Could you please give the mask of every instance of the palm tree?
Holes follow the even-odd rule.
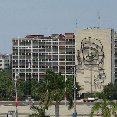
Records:
[[[38,96],[39,96],[40,101],[44,103],[42,104],[45,105],[45,109],[49,109],[47,108],[53,104],[53,101],[55,101],[55,116],[58,117],[59,117],[59,105],[60,103],[64,98],[66,95],[69,102],[69,110],[72,107],[73,103],[73,97],[72,92],[73,94],[72,90],[73,92],[73,84],[72,79],[71,81],[68,77],[68,79],[65,83],[65,77],[60,74],[62,73],[56,73],[51,70],[47,70],[45,76],[45,78],[41,81],[39,83],[39,87],[36,89],[34,90],[36,91]]]
[[[52,102],[55,101],[55,113],[56,117],[59,117],[59,104],[61,100],[63,100],[65,92],[65,79],[60,73],[56,73],[51,70],[47,70],[45,77],[43,81],[44,81],[44,85],[46,84],[45,88],[43,87],[45,91],[44,92],[44,98],[42,95],[44,104],[46,107],[47,110],[49,106],[52,105]]]
[[[95,103],[91,110],[91,117],[93,117],[94,113],[95,112],[96,112],[100,111],[102,115],[102,117],[111,117],[111,115],[115,115],[115,117],[117,116],[116,114],[117,108],[117,103],[115,102],[109,101],[105,99],[104,98],[102,102],[99,102]]]
[[[38,106],[36,106],[32,105],[30,109],[31,109],[35,112],[31,114],[30,113],[29,117],[45,117],[45,111],[42,107]]]
[[[29,117],[48,117],[50,116],[46,116],[45,113],[45,108],[43,104],[41,103],[43,102],[39,102],[39,103],[38,107],[37,105],[33,105],[29,108],[35,112],[31,114],[30,113]]]

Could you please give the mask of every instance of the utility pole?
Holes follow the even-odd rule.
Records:
[[[18,107],[18,101],[17,96],[18,98],[17,89],[17,78],[18,74],[16,72],[16,67],[15,70],[15,80],[14,78],[15,86],[15,103],[16,105],[15,116],[18,117],[18,110],[17,105]]]
[[[77,117],[76,106],[76,66],[74,66],[74,117]]]
[[[28,68],[30,69],[31,73],[30,80],[29,78],[30,85],[29,94],[31,98],[31,94],[32,82],[32,69],[31,62],[29,62]]]
[[[93,91],[92,86],[92,63],[91,65],[91,98],[92,96]]]

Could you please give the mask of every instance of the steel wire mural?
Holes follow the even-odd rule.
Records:
[[[104,72],[104,55],[103,46],[100,40],[99,39],[95,39],[90,37],[86,38],[85,38],[81,41],[81,45],[80,50],[77,51],[78,56],[77,57],[78,62],[78,66],[82,67],[82,70],[87,69],[89,69],[91,72],[91,77],[93,77],[91,80],[93,79],[93,81],[90,81],[94,84],[95,88],[96,89],[100,89],[103,85],[104,81],[106,77],[105,73]],[[97,72],[96,70],[97,74],[95,75],[94,73],[93,76],[92,76],[92,72],[91,70],[95,69],[93,68],[97,68]]]

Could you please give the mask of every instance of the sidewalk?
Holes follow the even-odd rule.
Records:
[[[76,109],[78,116],[79,117],[83,117],[84,114],[84,117],[89,117],[90,112],[91,108],[91,105],[81,104],[83,105],[76,105]],[[60,110],[60,117],[72,117],[72,113],[74,112],[74,109],[68,110],[68,106],[64,105],[60,105],[59,108],[60,106],[59,112]],[[30,107],[29,105],[27,106],[18,106],[18,109],[19,117],[28,117],[28,114],[33,112],[32,111],[31,109],[30,111]],[[7,114],[9,110],[15,110],[15,106],[5,106],[1,105],[0,108],[0,117],[6,117],[6,113]],[[47,111],[46,109],[46,115],[50,115],[51,117],[55,117],[55,108],[53,104]],[[100,117],[99,115],[98,117]]]

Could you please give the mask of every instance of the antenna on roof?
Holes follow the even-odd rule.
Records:
[[[76,20],[76,30],[77,28],[77,18]]]
[[[76,18],[75,25],[75,33],[77,33],[78,29],[77,23],[78,25],[77,20]]]
[[[98,26],[100,29],[101,23],[101,18],[99,10],[97,13],[98,21]]]

